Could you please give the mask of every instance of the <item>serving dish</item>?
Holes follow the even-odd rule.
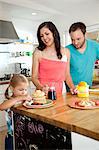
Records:
[[[68,103],[68,104],[71,108],[84,109],[94,109],[99,108],[99,100],[91,100],[89,101],[95,102],[95,106],[80,106],[79,103],[80,101],[76,99],[73,99],[73,100]]]
[[[23,104],[23,106],[25,106],[27,108],[47,108],[53,106],[54,102],[54,101],[47,99],[47,103],[43,104],[39,104],[33,103],[32,104],[27,102],[26,100]]]

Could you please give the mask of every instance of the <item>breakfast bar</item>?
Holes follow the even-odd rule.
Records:
[[[50,150],[53,146],[56,149],[72,149],[71,142],[71,136],[70,132],[74,132],[96,140],[99,141],[99,108],[93,109],[79,109],[73,108],[68,105],[72,100],[79,99],[77,95],[65,94],[67,95],[59,96],[54,102],[52,106],[48,108],[42,108],[44,109],[38,108],[39,109],[35,108],[30,109],[26,108],[23,106],[14,107],[12,108],[13,114],[14,130],[15,148],[16,149],[42,149],[46,148],[45,149],[49,148]],[[91,93],[89,99],[95,100],[99,101],[99,93],[93,94],[95,93]]]

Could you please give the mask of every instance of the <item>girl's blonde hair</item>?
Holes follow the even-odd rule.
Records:
[[[23,83],[27,83],[28,85],[28,80],[24,75],[20,74],[13,74],[10,80],[9,86],[7,88],[5,92],[5,98],[9,99],[10,98],[9,93],[9,88],[10,86],[14,88],[18,85],[23,82]]]

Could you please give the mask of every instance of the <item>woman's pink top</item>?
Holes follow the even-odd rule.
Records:
[[[66,77],[66,72],[65,74],[66,70],[66,61],[62,61],[61,59],[61,61],[51,60],[43,58],[40,60],[39,67],[39,80],[42,85],[45,85],[46,84],[50,87],[54,85],[56,90],[57,95],[58,94],[62,94],[63,82],[64,81]]]

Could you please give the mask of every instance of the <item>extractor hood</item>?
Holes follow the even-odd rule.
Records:
[[[0,44],[6,44],[14,42],[18,40],[19,38],[13,25],[11,21],[8,21],[0,20]]]

